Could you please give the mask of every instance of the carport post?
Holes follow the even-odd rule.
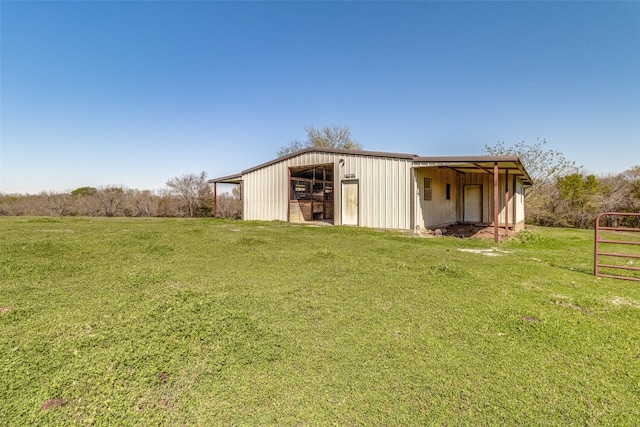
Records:
[[[214,218],[217,218],[217,184],[218,183],[214,182]]]
[[[509,230],[509,197],[510,193],[509,192],[509,170],[508,167],[505,171],[505,236],[508,236]]]
[[[499,176],[498,174],[499,170],[498,166],[498,162],[494,162],[493,174],[494,176],[494,221],[493,219],[494,225],[494,240],[496,243],[499,242],[499,225],[498,221],[499,217]]]

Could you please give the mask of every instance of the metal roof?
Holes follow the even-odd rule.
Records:
[[[441,167],[453,170],[460,173],[472,173],[485,172],[493,174],[493,167],[497,162],[500,173],[504,173],[507,171],[522,178],[524,185],[531,185],[533,181],[517,156],[453,156],[449,157],[414,157],[414,167]]]
[[[242,180],[242,175],[241,173],[239,174],[234,174],[208,180],[208,183],[222,183],[235,184],[239,184]]]
[[[381,152],[357,150],[337,149],[317,147],[309,147],[311,148],[306,148],[275,159],[245,170],[241,172],[243,174],[257,170],[268,166],[303,154],[316,152],[321,153],[327,153],[342,154],[375,157],[397,158],[408,159],[412,159],[416,156],[409,154],[397,153]]]
[[[316,152],[321,153],[329,153],[373,157],[396,158],[412,160],[414,167],[439,167],[451,169],[459,173],[476,173],[480,172],[493,173],[493,165],[497,162],[499,170],[503,173],[507,171],[522,178],[525,185],[532,185],[532,180],[520,160],[517,156],[455,156],[423,157],[411,154],[339,149],[310,147],[272,160],[242,171],[241,173],[210,179],[208,183],[224,183],[239,184],[244,174],[272,165],[303,154]]]

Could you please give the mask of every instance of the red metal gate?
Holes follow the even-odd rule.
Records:
[[[634,250],[635,246],[640,246],[640,234],[636,235],[633,233],[640,232],[640,226],[634,227],[625,226],[601,225],[603,218],[607,218],[614,224],[618,224],[620,218],[633,217],[638,218],[638,224],[640,224],[640,213],[626,213],[608,212],[597,215],[595,222],[594,272],[595,276],[629,280],[640,281],[640,275],[635,275],[633,272],[640,272],[640,267],[632,265],[636,259],[640,259],[640,250]],[[632,272],[631,275],[624,275],[611,273],[610,270],[620,270]],[[623,247],[631,249],[623,252],[611,252],[621,250]],[[627,264],[621,264],[619,261],[627,259]],[[602,262],[601,257],[605,257],[605,262]],[[601,272],[600,269],[605,269],[607,272]],[[603,250],[601,245],[605,245]]]

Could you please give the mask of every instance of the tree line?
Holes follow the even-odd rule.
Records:
[[[24,194],[0,194],[0,215],[20,216],[95,216],[114,217],[118,216],[135,217],[208,217],[241,218],[241,201],[238,187],[230,193],[218,194],[215,201],[205,172],[198,174],[187,174],[167,180],[165,189],[157,191],[131,189],[119,186],[81,187],[69,192],[42,192],[36,195]],[[280,149],[276,155],[281,156],[309,147],[319,147],[361,150],[363,146],[351,138],[350,126],[340,125],[333,125],[317,128],[312,125],[304,127],[307,136],[305,140],[295,140]]]
[[[525,191],[525,206],[526,222],[530,224],[560,227],[593,228],[597,214],[604,212],[640,213],[640,166],[636,165],[620,173],[599,176],[585,172],[583,168],[566,159],[562,153],[546,148],[544,139],[533,144],[522,142],[508,148],[501,142],[494,146],[485,146],[483,151],[489,155],[504,155],[519,156],[531,177],[534,184]],[[618,218],[618,225],[640,226],[639,218]]]
[[[519,156],[534,184],[526,189],[526,222],[530,224],[561,227],[593,228],[596,215],[602,212],[621,212],[640,213],[640,166],[634,166],[620,173],[598,176],[586,173],[582,167],[567,159],[560,152],[546,148],[547,140],[539,141],[530,145],[524,141],[508,147],[502,141],[493,146],[484,145],[483,154],[497,156]],[[55,193],[45,192],[35,195],[0,195],[0,215],[67,216],[117,216],[204,217],[213,216],[215,210],[218,217],[241,218],[241,202],[237,188],[231,193],[220,194],[215,201],[205,173],[191,174],[168,179],[165,189],[156,192],[111,186],[97,188],[81,187],[67,193]],[[361,150],[363,146],[352,138],[349,126],[333,125],[318,129],[313,126],[304,127],[308,137],[303,141],[295,140],[280,149],[277,154],[281,156],[309,147],[322,147]],[[623,218],[619,222],[624,225],[640,226],[638,218]]]
[[[559,176],[553,179],[542,179],[538,186],[538,191],[526,199],[527,216],[529,223],[543,225],[563,227],[590,228],[594,227],[597,214],[604,212],[640,213],[640,166],[635,166],[621,173],[602,176],[587,174],[581,171]],[[622,218],[618,220],[618,225],[640,226],[639,218]]]
[[[119,186],[81,187],[68,192],[42,192],[38,194],[0,194],[0,215],[21,216],[72,216],[137,217],[209,217],[214,215],[214,210],[217,217],[230,218],[241,218],[241,202],[237,189],[229,193],[218,194],[215,200],[207,179],[206,173],[188,174],[169,179],[164,189],[156,191],[131,189]]]

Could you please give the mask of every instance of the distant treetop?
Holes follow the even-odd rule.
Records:
[[[314,147],[354,150],[362,150],[363,146],[359,143],[352,139],[351,134],[350,127],[346,125],[335,125],[325,126],[319,129],[312,125],[303,127],[307,134],[307,139],[303,141],[295,140],[283,147],[277,152],[277,156],[279,157],[307,148]]]

